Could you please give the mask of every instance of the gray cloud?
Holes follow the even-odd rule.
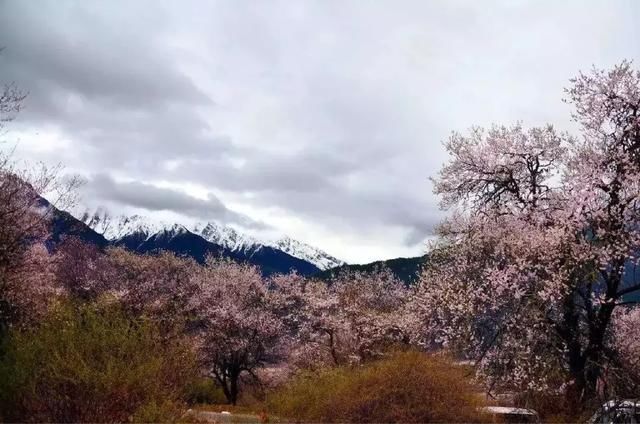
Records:
[[[226,223],[231,223],[253,228],[266,228],[265,224],[254,220],[242,214],[229,210],[215,195],[209,194],[205,200],[194,197],[173,189],[163,188],[137,181],[129,182],[117,182],[107,175],[103,174],[98,174],[89,179],[85,189],[90,196],[121,204],[153,211],[169,211],[200,219],[217,220]]]
[[[636,23],[640,17],[640,3],[620,1],[497,1],[489,5],[473,1],[426,2],[409,0],[394,2],[328,1],[167,1],[111,2],[7,0],[0,2],[0,45],[7,46],[0,56],[0,81],[14,81],[31,93],[15,125],[27,158],[64,163],[70,170],[94,178],[88,188],[95,200],[179,213],[204,219],[210,216],[250,227],[275,210],[280,231],[288,231],[351,262],[422,252],[422,242],[442,216],[427,179],[447,160],[440,142],[453,130],[523,120],[525,125],[553,124],[571,130],[568,107],[561,102],[562,89],[578,70],[612,65],[624,58],[640,60]],[[186,186],[214,195],[207,202],[187,195]],[[157,188],[161,182],[170,182],[173,190]]]
[[[5,77],[25,78],[33,79],[44,85],[56,86],[67,92],[74,92],[89,100],[94,100],[120,107],[147,109],[150,105],[169,104],[179,101],[186,104],[201,103],[208,104],[211,100],[196,87],[192,80],[170,64],[174,58],[159,54],[162,50],[161,32],[139,31],[166,25],[167,16],[162,13],[152,13],[153,17],[145,22],[139,14],[148,10],[146,6],[130,4],[127,10],[104,3],[64,2],[44,2],[39,4],[19,2],[3,3],[2,41],[7,46],[11,61],[5,69]]]
[[[26,125],[56,127],[74,139],[74,148],[61,159],[66,163],[76,161],[98,165],[104,170],[117,170],[125,166],[145,170],[160,167],[169,158],[218,154],[229,147],[229,137],[214,132],[199,114],[199,109],[213,106],[213,100],[199,89],[191,78],[181,71],[175,57],[162,54],[163,31],[150,31],[156,26],[161,28],[167,25],[166,11],[159,7],[146,22],[139,17],[147,8],[129,4],[126,8],[111,7],[107,4],[77,2],[44,2],[39,4],[18,2],[3,2],[0,7],[0,40],[7,48],[0,57],[3,80],[13,81],[30,92],[21,118]],[[122,10],[133,7],[127,14]]]

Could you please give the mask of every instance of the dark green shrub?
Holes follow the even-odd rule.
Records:
[[[177,340],[161,337],[155,325],[142,319],[131,319],[116,305],[99,304],[65,305],[58,306],[43,323],[33,330],[10,333],[5,346],[5,354],[0,360],[0,415],[6,421],[69,422],[120,422],[133,419],[138,413],[157,421],[159,410],[167,420],[172,418],[168,405],[178,406],[184,395],[184,388],[194,375],[193,354]]]
[[[465,370],[452,364],[448,359],[416,352],[395,353],[388,358],[359,367],[345,367],[300,375],[282,389],[270,395],[267,401],[269,412],[289,420],[313,422],[472,422],[482,420],[477,411],[481,404],[481,397],[476,394]]]

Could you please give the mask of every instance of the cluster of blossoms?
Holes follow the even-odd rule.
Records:
[[[51,168],[41,165],[26,171],[16,166],[10,155],[0,153],[0,333],[9,326],[34,319],[44,311],[56,288],[50,276],[53,271],[53,264],[44,244],[49,235],[49,223],[52,210],[51,205],[40,196],[45,193],[54,200],[56,205],[64,207],[74,200],[73,192],[78,184],[78,179],[60,179],[60,168]],[[2,107],[6,94],[0,93],[0,131],[2,127],[3,114],[14,109]]]
[[[278,291],[280,296],[284,297],[286,303],[297,305],[294,319],[296,346],[292,363],[307,367],[312,366],[339,365],[350,363],[360,363],[380,356],[383,350],[393,344],[406,342],[408,325],[404,311],[410,292],[393,274],[385,270],[371,273],[347,273],[340,275],[329,283],[311,280],[307,281],[294,277],[295,286],[283,282],[281,277],[274,281],[277,288],[289,287]]]
[[[640,306],[636,306],[624,309],[619,309],[615,311],[611,328],[611,337],[613,350],[616,356],[605,371],[608,377],[618,389],[618,395],[621,397],[632,397],[636,396],[640,387],[640,339],[637,335],[640,324]]]
[[[444,346],[462,353],[477,361],[480,373],[493,385],[522,390],[565,389],[581,399],[594,397],[599,387],[606,385],[604,371],[615,358],[615,349],[609,333],[614,310],[625,302],[625,296],[640,289],[631,270],[638,261],[640,204],[640,75],[625,62],[607,73],[596,71],[573,80],[573,87],[567,90],[568,101],[576,106],[575,119],[583,126],[580,140],[557,132],[550,126],[525,130],[519,125],[509,128],[497,127],[487,131],[475,129],[470,136],[453,135],[447,146],[452,158],[435,181],[435,191],[443,196],[443,206],[455,209],[456,213],[441,229],[442,238],[432,257],[431,265],[424,271],[414,305],[423,325],[418,341],[429,346]]]

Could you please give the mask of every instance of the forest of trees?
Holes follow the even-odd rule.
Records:
[[[247,390],[265,394],[273,387],[289,387],[276,396],[282,405],[300,395],[292,389],[309,390],[299,379],[304,374],[346,369],[364,381],[380,374],[378,384],[389,389],[399,377],[384,361],[394,357],[421,376],[420,391],[429,386],[429,378],[464,377],[464,373],[442,371],[444,357],[473,362],[474,378],[468,383],[483,392],[517,394],[527,406],[542,396],[555,399],[575,416],[611,397],[637,396],[640,389],[640,308],[634,305],[640,282],[634,279],[640,244],[640,73],[626,61],[610,70],[580,74],[565,91],[581,133],[574,135],[558,132],[551,126],[525,128],[521,125],[475,128],[467,135],[454,133],[445,145],[451,157],[434,180],[435,191],[452,214],[438,229],[438,238],[416,283],[408,288],[388,271],[340,274],[327,283],[292,273],[265,278],[255,266],[212,257],[204,265],[167,253],[141,256],[119,248],[101,249],[72,237],[52,244],[49,225],[51,209],[42,203],[41,196],[62,209],[76,202],[78,180],[63,174],[61,168],[17,164],[9,151],[0,155],[0,419],[11,421],[109,421],[178,419],[186,408],[192,383],[206,378],[234,406]],[[7,130],[27,96],[11,84],[0,93],[0,129]],[[413,355],[422,355],[436,362],[423,370]],[[407,420],[424,421],[438,416],[402,415]],[[307,420],[328,419],[326,415],[307,415]],[[442,401],[468,402],[462,395]],[[418,390],[417,385],[405,384],[404,391]],[[439,391],[455,384],[437,385]],[[398,356],[397,350],[414,352]]]

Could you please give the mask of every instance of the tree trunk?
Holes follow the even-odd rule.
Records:
[[[585,386],[583,346],[580,342],[580,319],[577,313],[575,301],[579,301],[575,295],[567,299],[564,304],[563,320],[561,324],[558,328],[558,332],[561,336],[567,348],[567,360],[569,373],[573,381],[573,385],[569,386],[566,395],[566,400],[572,411],[570,411],[572,415],[578,412]]]
[[[329,343],[330,353],[333,361],[336,366],[340,365],[338,355],[335,346],[335,340],[333,330],[329,330],[325,329],[325,330],[329,336]]]
[[[229,383],[229,395],[228,400],[231,404],[235,406],[237,402],[238,392],[239,392],[238,387],[238,385],[239,373],[233,371],[230,376]]]
[[[605,303],[598,312],[596,321],[593,326],[590,335],[589,343],[584,353],[585,371],[585,385],[584,389],[583,400],[589,400],[597,397],[597,386],[598,382],[601,377],[606,358],[605,351],[605,341],[606,335],[611,319],[614,307],[613,298],[612,301]]]
[[[220,371],[214,371],[214,375],[217,381],[220,385],[227,401],[229,403],[235,406],[237,402],[238,393],[239,391],[238,386],[239,372],[235,371],[235,369],[228,367],[221,367]]]

